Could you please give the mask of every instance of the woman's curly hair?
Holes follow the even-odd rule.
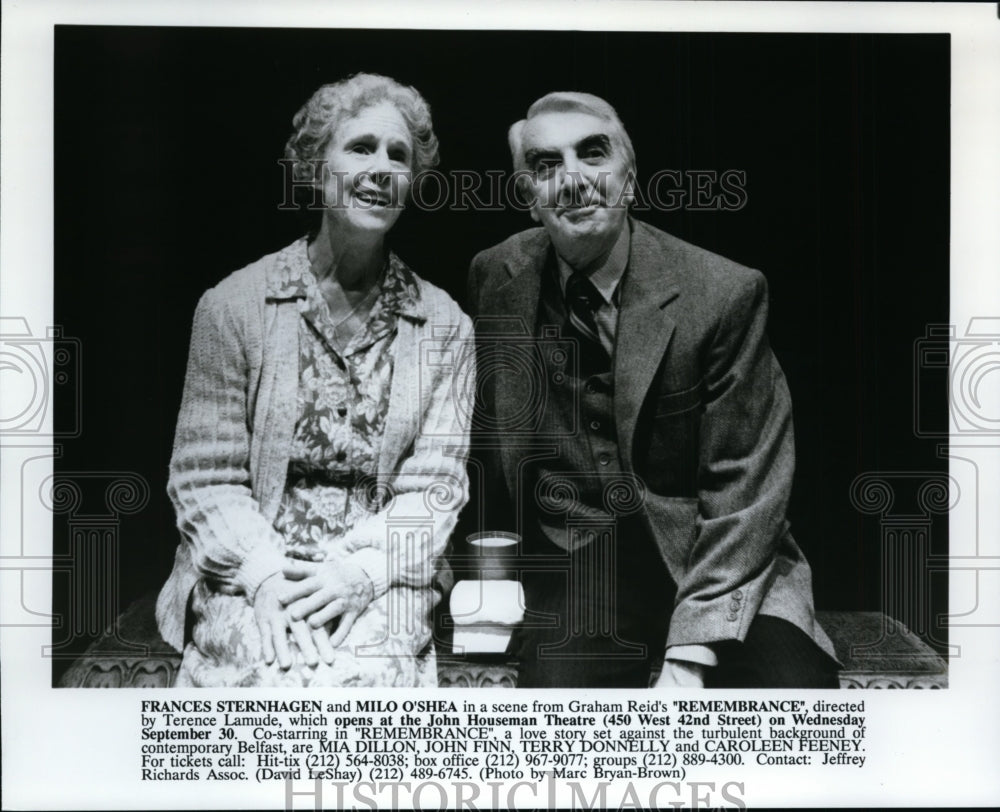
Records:
[[[433,130],[430,106],[415,88],[401,84],[392,78],[376,74],[358,73],[342,80],[321,86],[299,110],[292,119],[294,129],[285,146],[285,159],[291,163],[298,209],[314,216],[315,228],[309,228],[312,235],[318,228],[319,212],[309,210],[314,198],[312,184],[320,179],[321,162],[331,138],[339,125],[357,115],[364,109],[388,101],[399,111],[409,130],[413,147],[412,170],[414,184],[419,183],[420,175],[439,162],[438,140]]]

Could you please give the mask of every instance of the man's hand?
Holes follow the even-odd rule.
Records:
[[[319,630],[339,616],[340,620],[336,630],[328,642],[332,649],[343,642],[357,618],[374,599],[372,581],[361,568],[347,562],[334,560],[320,563],[299,562],[289,563],[284,570],[285,586],[279,598],[294,622],[307,621],[310,628]]]
[[[704,673],[706,667],[698,663],[680,660],[674,660],[666,659],[654,687],[659,688],[677,687],[688,688],[701,688],[704,684]]]
[[[333,662],[333,649],[326,629],[309,627],[304,622],[293,620],[282,604],[279,597],[288,585],[283,575],[278,573],[263,581],[255,594],[253,608],[261,636],[262,650],[265,663],[271,665],[276,659],[280,668],[287,669],[292,666],[292,657],[288,642],[288,632],[292,634],[307,665],[314,666],[318,664],[320,655],[327,664]]]

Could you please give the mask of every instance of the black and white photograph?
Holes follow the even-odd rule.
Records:
[[[18,779],[22,686],[36,694],[40,728],[88,750],[89,784],[71,803],[121,809],[126,797],[169,806],[367,807],[682,806],[865,804],[927,804],[933,759],[964,740],[968,766],[993,762],[998,736],[978,737],[998,704],[985,687],[996,669],[998,523],[990,510],[1000,414],[995,218],[998,161],[982,136],[997,129],[996,84],[971,4],[915,24],[904,15],[816,18],[806,3],[796,25],[725,22],[719,9],[684,17],[681,4],[547,3],[540,25],[499,12],[448,22],[456,7],[433,3],[417,28],[407,15],[321,13],[308,3],[291,13],[61,14],[16,19],[46,50],[32,56],[4,47],[3,272],[2,376],[5,781],[18,808],[66,806],[65,792]],[[934,803],[978,803],[997,783],[984,773]],[[14,62],[46,65],[40,83],[10,73]],[[44,113],[13,122],[9,112],[44,100]]]
[[[54,575],[56,615],[115,605],[117,616],[65,624],[67,634],[120,621],[85,672],[53,657],[56,681],[152,679],[150,661],[107,658],[110,646],[184,653],[173,680],[192,687],[437,685],[435,658],[458,633],[458,650],[506,649],[517,686],[612,688],[695,682],[740,687],[837,687],[838,674],[946,686],[947,461],[911,418],[916,394],[923,426],[946,424],[946,381],[932,365],[914,368],[914,344],[948,322],[949,47],[946,35],[862,35],[79,28],[56,28],[56,322],[81,346],[80,436],[67,441],[53,480],[56,553],[109,570]],[[135,489],[101,555],[82,557],[73,524],[112,489]],[[508,562],[476,568],[479,551],[505,552]],[[69,426],[79,405],[56,400],[56,419]],[[131,471],[128,486],[99,471]],[[72,655],[86,639],[56,639]]]

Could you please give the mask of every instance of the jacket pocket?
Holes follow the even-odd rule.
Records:
[[[683,497],[696,497],[699,437],[701,416],[700,401],[677,410],[656,415],[651,422],[642,455],[642,471],[651,490],[660,494]]]
[[[684,390],[662,393],[657,397],[653,414],[657,418],[679,414],[699,408],[702,404],[702,383],[700,380],[697,384]]]

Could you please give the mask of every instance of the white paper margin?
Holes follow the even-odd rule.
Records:
[[[472,6],[467,2],[334,4],[329,2],[42,2],[3,2],[0,162],[0,314],[25,318],[33,328],[53,324],[52,254],[53,24],[316,27],[502,28],[791,32],[951,32],[952,57],[951,321],[962,332],[972,317],[1000,315],[1000,25],[995,4],[711,3],[629,2],[517,2]],[[979,481],[952,466],[953,477],[978,488],[978,511],[959,506],[950,519],[951,555],[963,557],[950,579],[950,611],[969,625],[951,625],[950,642],[962,650],[951,662],[948,691],[868,691],[837,694],[838,701],[865,699],[872,722],[867,751],[875,768],[830,770],[829,781],[817,781],[812,772],[776,768],[740,769],[748,777],[744,799],[749,806],[968,805],[993,804],[1000,796],[1000,523],[1000,445],[985,438],[973,442]],[[137,692],[50,689],[50,662],[37,654],[51,640],[47,628],[0,626],[2,675],[3,803],[7,809],[86,808],[282,808],[285,791],[277,785],[144,784],[138,780]],[[6,619],[19,611],[22,582],[34,608],[51,606],[51,582],[47,572],[26,573],[10,563],[26,553],[43,556],[51,539],[51,514],[17,491],[19,453],[4,448],[0,463],[0,606]],[[336,692],[336,698],[388,696],[389,691]],[[24,393],[8,385],[0,393],[6,407]],[[491,701],[501,692],[481,690],[473,698]],[[201,692],[174,692],[170,698],[205,697]],[[255,690],[255,700],[288,694]],[[997,394],[994,379],[986,396]]]

